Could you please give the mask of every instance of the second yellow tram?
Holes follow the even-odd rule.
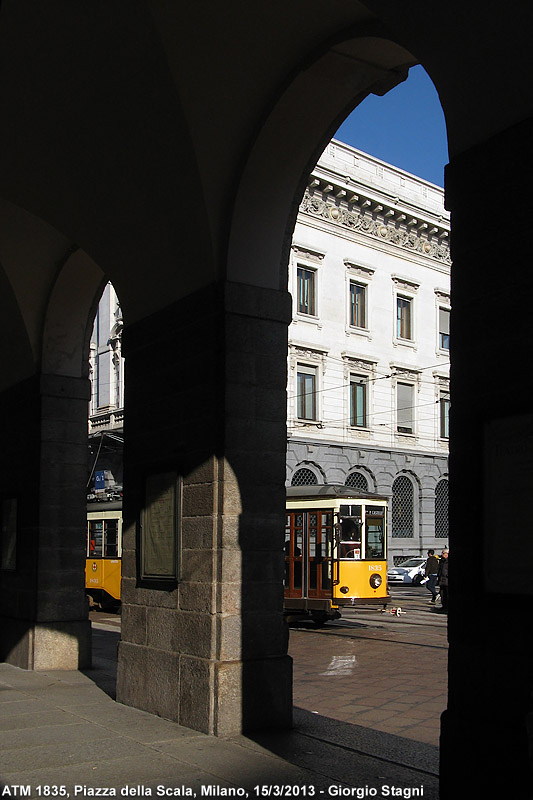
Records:
[[[120,605],[121,577],[122,536],[122,501],[112,501],[88,504],[87,517],[87,546],[85,576],[85,587],[91,606],[98,606],[103,609]]]
[[[342,608],[368,604],[379,604],[385,607],[390,600],[387,588],[387,518],[388,502],[385,496],[357,492],[347,486],[331,485],[292,487],[287,489],[285,544],[285,612],[288,617],[308,616],[318,623],[339,617]]]

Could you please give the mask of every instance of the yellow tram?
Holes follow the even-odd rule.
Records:
[[[105,608],[117,606],[120,602],[122,541],[122,501],[110,501],[92,503],[88,505],[87,522],[87,544],[85,578],[86,593],[89,597],[91,605]]]
[[[342,607],[371,603],[385,606],[390,600],[387,589],[387,497],[379,495],[357,492],[345,486],[323,485],[318,486],[288,487],[286,504],[284,606],[287,617],[308,616],[319,623],[339,617]],[[92,605],[107,608],[120,604],[122,540],[122,501],[89,503],[87,517],[87,543],[85,585]]]
[[[378,604],[386,606],[390,599],[387,589],[387,497],[358,491],[345,486],[335,485],[288,487],[286,509],[284,606],[287,617],[308,616],[318,623],[339,617],[341,607],[365,604]]]

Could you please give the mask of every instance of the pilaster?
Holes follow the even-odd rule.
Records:
[[[91,635],[83,581],[86,541],[85,488],[87,469],[87,407],[90,391],[88,380],[43,374],[9,390],[1,397],[4,451],[2,500],[12,503],[14,517],[13,534],[13,559],[0,570],[0,597],[2,601],[2,659],[25,669],[76,669],[88,666],[91,660]]]

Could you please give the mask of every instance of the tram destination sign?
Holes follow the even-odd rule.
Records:
[[[366,515],[367,517],[376,516],[383,516],[384,511],[383,507],[378,507],[366,506]]]

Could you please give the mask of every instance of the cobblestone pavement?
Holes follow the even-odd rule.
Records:
[[[318,630],[303,623],[298,626],[291,626],[289,652],[294,661],[294,705],[324,716],[433,745],[439,742],[440,716],[447,704],[447,619],[429,605],[423,587],[410,590],[393,589],[394,606],[400,604],[405,613],[398,617],[369,608],[344,611],[343,618]]]

